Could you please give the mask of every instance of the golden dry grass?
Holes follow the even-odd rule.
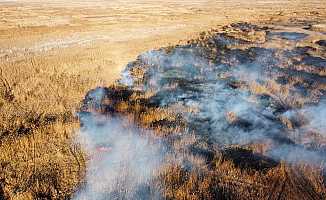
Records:
[[[5,196],[11,199],[34,199],[38,197],[47,196],[56,199],[62,199],[70,196],[74,191],[76,186],[83,177],[85,166],[85,156],[78,145],[73,145],[74,134],[78,129],[78,121],[74,118],[74,113],[81,99],[88,88],[98,84],[96,81],[85,78],[85,73],[91,73],[91,72],[73,73],[66,72],[61,69],[56,68],[56,63],[46,63],[32,58],[29,63],[8,63],[1,66],[1,90],[0,103],[1,101],[0,134],[1,141],[0,150],[0,155],[1,165],[0,169],[2,190]],[[91,74],[92,78],[97,74]]]
[[[297,200],[302,199],[309,200],[325,198],[325,188],[322,178],[316,170],[312,173],[310,167],[303,166],[294,168],[288,165],[282,164],[265,172],[242,170],[234,166],[233,162],[225,161],[223,162],[217,162],[214,168],[188,171],[178,166],[167,168],[162,177],[165,188],[164,193],[166,199],[176,199],[180,200],[189,199],[195,200],[206,199],[289,199]]]
[[[86,156],[80,147],[72,142],[79,125],[74,113],[84,95],[90,88],[108,83],[117,78],[120,70],[123,65],[142,51],[186,39],[213,25],[219,25],[241,20],[259,21],[274,18],[278,20],[288,19],[297,10],[313,18],[318,16],[309,12],[322,10],[325,5],[321,5],[319,1],[308,3],[304,1],[284,1],[272,9],[269,3],[260,3],[253,7],[254,2],[233,1],[222,3],[211,1],[201,1],[197,4],[190,3],[183,7],[184,1],[170,1],[154,6],[152,1],[143,1],[136,3],[117,1],[112,4],[118,8],[112,12],[109,5],[103,6],[101,1],[94,3],[85,2],[69,3],[64,1],[34,2],[19,1],[0,5],[1,12],[0,33],[0,113],[0,199],[62,199],[69,198],[77,188],[84,176]],[[195,199],[201,197],[211,197],[207,189],[214,181],[211,177],[201,178],[193,173],[186,186],[180,187],[180,179],[174,186],[167,181],[172,188],[167,193],[167,198],[175,195],[180,199]],[[39,47],[57,39],[66,44],[74,33],[84,40],[101,37],[106,34],[110,39],[103,41],[93,41],[84,45],[78,44],[79,40],[73,40],[72,45],[67,47],[60,46],[39,51]],[[142,118],[146,123],[170,116],[162,110],[164,116],[143,114]],[[170,178],[182,178],[180,170],[174,170]],[[114,13],[112,20],[98,15],[105,15]],[[197,197],[193,194],[196,190],[205,192]],[[274,14],[283,9],[282,15]],[[180,176],[172,176],[176,171]],[[44,10],[44,5],[50,6]]]

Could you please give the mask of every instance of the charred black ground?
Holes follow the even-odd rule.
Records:
[[[129,63],[118,82],[109,88],[97,88],[89,92],[84,99],[80,115],[82,124],[88,122],[83,120],[83,114],[96,113],[111,116],[128,116],[137,126],[155,131],[165,143],[170,152],[183,152],[181,168],[173,171],[185,170],[184,180],[178,180],[174,187],[166,185],[161,198],[178,199],[172,192],[177,192],[189,181],[186,177],[192,177],[192,173],[197,170],[196,181],[201,184],[209,176],[217,177],[209,179],[207,191],[208,196],[201,196],[197,198],[246,199],[255,197],[261,199],[321,199],[325,197],[323,180],[315,182],[322,174],[319,167],[324,168],[326,145],[325,115],[326,111],[326,68],[325,35],[298,27],[259,26],[246,23],[238,23],[201,34],[200,38],[191,41],[187,44],[150,51],[141,55],[133,62]],[[191,156],[205,160],[205,166],[198,167],[189,157]],[[241,184],[241,181],[247,182],[251,177],[257,184]],[[196,138],[185,145],[182,141],[189,137]],[[229,174],[236,173],[237,180],[230,179]],[[226,164],[232,172],[223,171]],[[163,178],[168,185],[170,179]],[[243,194],[240,190],[247,190]]]

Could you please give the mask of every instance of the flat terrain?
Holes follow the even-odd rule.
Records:
[[[145,0],[58,0],[0,0],[0,153],[0,199],[67,199],[77,191],[85,176],[87,157],[79,145],[75,144],[75,132],[79,130],[79,122],[75,114],[86,92],[97,86],[107,86],[119,78],[120,73],[128,63],[147,50],[183,43],[193,38],[199,37],[201,32],[239,22],[248,22],[260,25],[285,25],[292,24],[301,31],[305,29],[318,31],[319,35],[313,35],[307,39],[307,43],[301,44],[314,47],[318,46],[315,42],[320,41],[323,47],[326,30],[326,3],[321,0],[227,0],[167,0],[163,1]],[[319,57],[324,51],[318,52]]]
[[[286,0],[260,1],[249,0],[245,1],[240,0],[222,1],[196,0],[171,0],[163,1],[141,0],[134,1],[128,0],[122,0],[106,1],[102,0],[92,1],[55,1],[8,1],[0,2],[0,51],[1,65],[12,61],[28,62],[33,56],[36,60],[41,59],[50,64],[55,62],[58,68],[69,70],[78,70],[100,68],[102,81],[111,81],[116,78],[124,65],[141,53],[147,50],[176,43],[180,40],[187,40],[200,32],[216,26],[241,21],[259,21],[280,20],[292,18],[301,18],[306,20],[318,18],[325,18],[326,5],[319,0],[308,1],[300,0],[290,1]]]

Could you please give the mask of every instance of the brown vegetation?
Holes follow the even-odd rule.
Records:
[[[0,158],[1,162],[0,169],[1,190],[5,199],[35,199],[39,198],[50,199],[61,199],[68,198],[75,190],[77,184],[82,180],[85,168],[85,156],[80,147],[73,144],[74,138],[74,134],[79,126],[78,122],[74,116],[74,111],[85,91],[94,83],[88,79],[83,78],[77,73],[71,74],[61,71],[51,64],[39,63],[32,59],[28,65],[16,63],[12,63],[2,66],[1,71],[1,86],[0,107],[1,111],[0,122]]]
[[[80,101],[89,89],[102,84],[103,77],[110,81],[117,78],[117,65],[122,65],[139,53],[147,49],[175,42],[201,30],[216,24],[225,24],[232,21],[251,20],[270,20],[272,15],[273,21],[283,23],[294,15],[292,0],[282,3],[276,8],[286,10],[276,15],[270,4],[259,5],[256,9],[251,2],[244,5],[237,3],[237,9],[234,9],[234,2],[224,5],[215,6],[214,2],[197,10],[190,5],[179,14],[171,15],[172,11],[164,9],[177,7],[164,5],[154,9],[150,6],[145,9],[139,4],[136,11],[132,6],[120,14],[118,9],[113,21],[108,22],[99,16],[88,16],[100,12],[104,15],[113,12],[112,10],[93,8],[83,5],[79,8],[60,6],[52,6],[48,11],[36,3],[27,9],[29,4],[1,4],[1,28],[0,89],[0,199],[69,199],[78,188],[84,177],[87,157],[78,144],[74,144],[74,136],[79,127],[79,122],[74,115],[76,110],[80,107]],[[212,199],[218,197],[229,199],[239,198],[250,199],[260,197],[264,199],[288,199],[305,196],[309,199],[321,199],[325,193],[323,178],[319,169],[312,170],[305,166],[293,168],[285,164],[278,164],[262,171],[242,169],[229,157],[215,151],[215,157],[209,164],[201,169],[188,171],[179,166],[163,169],[164,196],[168,199]],[[115,112],[121,113],[131,112],[133,120],[145,127],[154,129],[163,136],[171,132],[184,130],[183,120],[178,116],[173,115],[173,109],[158,109],[146,101],[152,94],[142,94],[116,101]],[[65,50],[60,45],[51,50],[34,48],[34,44],[42,46],[41,40],[48,40],[54,37],[63,40],[63,45],[69,38],[71,33],[78,32],[83,39],[87,40],[88,31],[96,38],[107,34],[115,41],[86,46],[78,45],[78,40],[71,43],[76,47],[69,47]],[[317,6],[299,0],[299,12],[314,20],[323,18],[323,5],[317,4]],[[277,94],[282,88],[271,85],[249,87],[255,91],[262,94]],[[242,39],[264,41],[265,34],[244,33]],[[292,102],[285,89],[279,99],[283,102],[301,105],[301,99]],[[59,17],[65,13],[76,17],[67,23]],[[50,26],[44,18],[53,19],[54,14],[50,11],[55,11],[55,23]],[[184,24],[187,28],[175,30],[175,25]],[[271,187],[275,193],[280,196],[269,196]],[[151,26],[143,36],[144,26]],[[325,75],[324,71],[316,70],[316,74]],[[35,18],[34,13],[42,17],[44,21]],[[105,31],[99,34],[95,33],[105,27]],[[221,14],[222,10],[230,10],[230,12]],[[169,32],[162,36],[157,36],[165,31]],[[120,36],[130,32],[124,39]],[[128,17],[131,10],[134,17]],[[322,24],[314,28],[324,28]],[[163,27],[156,31],[154,27]],[[317,88],[326,87],[318,84]],[[17,8],[27,8],[23,11]],[[218,49],[211,50],[216,53]]]
[[[167,199],[192,199],[196,200],[205,199],[261,199],[267,200],[286,199],[300,200],[301,199],[309,200],[325,198],[325,188],[324,183],[316,169],[312,170],[306,167],[293,167],[282,164],[266,171],[258,171],[246,169],[242,170],[237,167],[230,161],[218,162],[214,167],[210,169],[186,171],[178,166],[168,168],[163,176],[163,182],[165,187],[164,194]]]
[[[182,101],[161,105],[171,96],[174,101],[173,92],[177,96],[183,93],[192,94],[190,98],[194,101],[198,100],[196,96],[197,86],[202,85],[208,86],[210,82],[205,79],[189,80],[178,76],[178,71],[169,77],[169,66],[174,60],[163,60],[167,57],[174,57],[178,47],[161,48],[158,52],[153,52],[149,56],[161,55],[162,62],[147,63],[152,57],[139,57],[128,65],[127,69],[134,82],[132,86],[125,86],[118,83],[108,88],[99,88],[89,91],[84,100],[82,110],[84,112],[99,112],[105,115],[126,115],[130,118],[131,122],[155,131],[161,138],[166,138],[173,151],[180,154],[186,164],[168,164],[162,167],[161,172],[157,179],[159,187],[165,199],[287,199],[325,199],[326,193],[324,167],[321,160],[317,164],[308,160],[300,163],[274,158],[265,155],[266,151],[277,148],[279,144],[288,145],[292,147],[305,148],[305,143],[301,141],[297,143],[287,136],[294,129],[303,126],[307,123],[304,115],[296,114],[294,119],[289,119],[282,115],[288,111],[300,109],[309,104],[320,102],[324,92],[318,85],[323,82],[318,75],[312,75],[315,79],[312,84],[306,86],[309,95],[303,97],[302,91],[293,89],[297,83],[305,83],[310,78],[303,75],[287,79],[291,71],[278,71],[277,75],[257,81],[258,77],[233,82],[225,76],[223,80],[230,81],[230,90],[238,90],[248,91],[253,101],[258,104],[258,98],[262,97],[275,106],[275,117],[266,118],[287,127],[280,129],[274,139],[266,137],[248,144],[221,145],[221,149],[211,137],[214,130],[207,135],[202,134],[209,126],[201,128],[193,121],[183,118],[182,112],[191,112],[181,105]],[[185,49],[199,46],[204,48],[199,55],[204,56],[210,55],[213,48],[217,48],[221,53],[213,57],[213,61],[219,62],[232,61],[227,70],[242,64],[241,59],[248,63],[258,62],[265,73],[271,67],[278,70],[278,65],[272,65],[259,60],[263,48],[258,48],[257,53],[249,47],[238,50],[237,48],[248,44],[239,44],[231,46],[220,46],[219,42],[210,42],[215,38],[219,38],[223,33],[215,32],[202,34],[207,36],[191,41]],[[253,125],[249,119],[239,117],[235,112],[226,112],[225,117],[230,126],[236,126],[249,131]],[[316,145],[315,150],[323,152],[324,137],[323,133],[312,133],[308,131],[306,137],[317,137],[312,145]],[[189,141],[187,136],[176,139],[174,133],[190,134],[186,129],[194,125],[194,136],[202,139],[194,138]],[[238,27],[242,30],[247,28],[254,30],[258,28],[252,24],[241,23],[233,24],[227,28],[233,35],[232,27]],[[176,61],[183,70],[188,72],[187,63],[181,55]],[[255,70],[250,73],[243,71],[244,78],[255,74]],[[147,85],[151,81],[156,82],[153,87],[146,91]],[[153,71],[164,77],[157,80],[155,75],[151,77]],[[247,58],[229,59],[239,54]],[[286,83],[276,82],[280,77],[286,79]],[[260,132],[269,130],[258,126]],[[196,59],[201,59],[193,54],[188,54]],[[103,91],[103,95],[96,95],[99,91]],[[232,35],[233,40],[239,40],[236,36]],[[257,38],[246,41],[256,42]],[[315,96],[314,92],[319,92],[320,96]],[[203,65],[208,69],[211,65]],[[281,154],[287,154],[286,149]],[[244,38],[240,34],[240,41]],[[158,67],[162,71],[155,71]],[[224,37],[230,37],[227,33]],[[257,76],[263,76],[263,72]],[[201,119],[196,119],[201,123]]]

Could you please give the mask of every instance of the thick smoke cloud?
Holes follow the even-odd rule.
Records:
[[[163,155],[163,149],[161,143],[148,131],[141,130],[133,126],[125,118],[100,116],[88,113],[81,113],[80,118],[83,126],[80,132],[78,140],[83,146],[89,156],[86,178],[84,187],[77,193],[74,199],[79,200],[94,199],[98,200],[103,199],[148,199],[152,198],[159,199],[159,191],[155,191],[150,185],[155,173],[160,166]]]
[[[192,113],[184,116],[190,124],[194,125],[191,131],[195,131],[198,137],[209,137],[211,141],[223,147],[232,144],[240,145],[257,144],[265,144],[271,147],[264,153],[276,159],[282,159],[292,162],[307,162],[318,163],[325,159],[321,152],[305,148],[303,143],[295,138],[303,129],[312,128],[320,135],[325,131],[324,120],[324,110],[325,104],[322,100],[319,105],[303,107],[300,112],[304,112],[308,121],[305,125],[289,132],[280,121],[280,117],[288,114],[278,111],[273,104],[273,97],[256,96],[246,89],[230,87],[230,82],[235,81],[249,85],[253,83],[263,85],[282,76],[282,70],[276,67],[282,62],[273,56],[273,51],[256,52],[255,58],[243,61],[231,66],[217,63],[213,63],[199,55],[196,48],[181,47],[169,52],[162,50],[147,52],[139,57],[142,66],[147,67],[143,85],[134,84],[132,87],[138,88],[142,87],[143,91],[154,90],[161,106],[167,106],[176,103],[182,103],[187,106],[193,106],[200,110],[197,114]],[[128,76],[128,83],[132,82],[132,76]],[[290,109],[283,112],[295,112]],[[293,95],[300,95],[293,92]]]
[[[307,106],[301,109],[292,110],[288,111],[283,114],[286,117],[295,121],[298,121],[300,117],[303,118],[304,122],[300,128],[300,130],[306,131],[304,130],[309,130],[317,132],[326,137],[326,100],[321,100],[317,105]]]
[[[325,139],[326,101],[320,100],[318,104],[305,104],[301,107],[281,107],[276,105],[279,100],[277,94],[268,93],[256,94],[249,89],[251,85],[265,85],[271,82],[278,84],[281,79],[288,79],[296,74],[305,82],[305,76],[310,77],[314,76],[292,71],[279,66],[285,63],[286,55],[275,56],[275,49],[254,48],[249,50],[229,50],[222,53],[213,62],[203,55],[203,50],[199,47],[183,46],[167,51],[163,49],[147,52],[139,56],[137,62],[130,63],[122,73],[120,83],[126,86],[131,90],[139,90],[153,94],[150,100],[163,108],[176,104],[188,107],[197,112],[181,112],[188,125],[186,132],[178,135],[171,136],[172,145],[163,144],[163,139],[155,138],[150,131],[146,131],[134,126],[124,117],[108,117],[87,113],[80,113],[80,119],[83,126],[80,132],[79,142],[84,146],[90,156],[85,185],[74,199],[160,199],[160,192],[149,186],[159,168],[166,164],[178,164],[185,168],[191,168],[204,166],[210,153],[218,148],[222,149],[230,146],[266,145],[262,153],[277,160],[285,160],[291,163],[305,162],[322,165],[326,158],[324,152],[324,145],[319,138]],[[91,94],[100,107],[103,90],[97,90]],[[289,88],[289,96],[298,97],[304,96],[299,89]],[[141,77],[134,76],[132,72],[134,67],[138,67],[146,73]],[[233,42],[221,37],[217,39],[225,45]],[[283,118],[292,123],[290,127],[285,126]],[[310,135],[319,136],[314,138]]]

